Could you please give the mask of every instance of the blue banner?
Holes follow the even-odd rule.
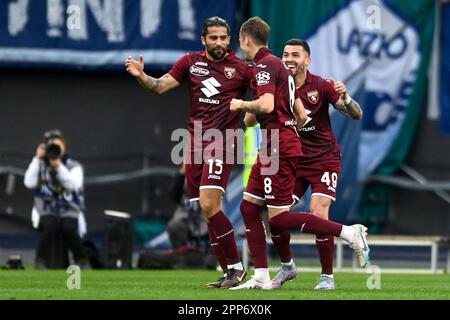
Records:
[[[273,10],[278,2],[274,0],[252,1],[253,14],[260,16],[272,25],[270,43],[280,55],[286,41],[291,38],[303,38],[307,40],[311,49],[311,60],[310,71],[325,78],[332,77],[346,83],[349,93],[362,107],[364,116],[361,121],[350,120],[330,109],[334,132],[342,148],[342,169],[338,180],[337,199],[330,212],[333,220],[349,223],[357,221],[364,222],[384,219],[384,212],[380,211],[380,215],[363,216],[359,206],[365,179],[373,173],[391,174],[404,159],[409,149],[423,103],[424,92],[434,21],[434,0],[412,2],[405,0],[337,0],[317,1],[313,0],[289,1],[289,6],[279,7]],[[305,197],[299,206],[301,211],[309,208],[309,198]]]
[[[143,54],[147,65],[159,67],[172,64],[185,53],[203,49],[200,40],[203,21],[209,17],[217,15],[227,20],[232,28],[235,6],[234,1],[190,0],[39,0],[1,0],[0,5],[0,66],[57,66],[83,68],[111,68],[122,67],[126,56]]]
[[[442,4],[442,17],[441,15],[442,26],[441,28],[442,32],[441,45],[442,47],[440,57],[441,55],[441,73],[440,78],[441,82],[440,95],[440,104],[441,108],[440,123],[440,132],[447,135],[450,135],[450,3]]]

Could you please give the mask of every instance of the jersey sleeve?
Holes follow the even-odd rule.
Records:
[[[257,96],[259,97],[265,93],[269,93],[275,95],[277,78],[278,76],[277,67],[274,62],[268,61],[254,67],[254,76],[256,87]]]
[[[245,85],[250,86],[252,78],[253,78],[253,67],[248,64],[247,64],[244,69],[244,81]]]
[[[176,62],[168,73],[178,82],[181,83],[186,78],[189,71],[189,55],[187,54],[182,57]]]
[[[335,105],[338,100],[339,100],[340,96],[340,94],[336,92],[331,82],[324,80],[323,83],[323,88],[327,101],[332,104]]]

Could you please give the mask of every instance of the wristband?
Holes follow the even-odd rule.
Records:
[[[344,102],[347,106],[351,101],[352,99],[348,93],[347,94],[347,99],[344,100]]]

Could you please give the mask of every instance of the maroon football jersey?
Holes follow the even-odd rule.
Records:
[[[294,79],[291,72],[279,58],[273,55],[269,48],[263,47],[257,53],[254,59],[253,76],[251,85],[256,96],[255,99],[266,93],[273,94],[275,99],[275,109],[269,114],[263,114],[257,115],[257,119],[261,126],[261,129],[267,129],[267,136],[262,136],[261,148],[265,148],[272,155],[279,151],[279,158],[299,157],[302,154],[301,149],[301,144],[296,129],[293,108],[295,99],[298,95],[296,92]],[[279,150],[273,150],[275,149],[271,144],[271,129],[279,129]]]
[[[230,102],[232,98],[243,99],[250,81],[251,73],[249,63],[241,60],[229,49],[227,57],[220,61],[210,61],[206,56],[204,51],[189,53],[184,56],[177,61],[169,72],[172,77],[180,83],[185,80],[189,80],[190,94],[190,109],[188,125],[188,130],[192,136],[194,132],[194,122],[201,121],[202,129],[202,133],[209,129],[217,129],[221,131],[225,141],[225,129],[236,129],[240,127],[240,113],[230,111]],[[206,141],[202,142],[203,149],[210,142]]]
[[[328,81],[307,71],[305,83],[299,88],[297,88],[305,108],[307,111],[308,120],[299,132],[302,144],[302,148],[305,158],[315,158],[327,153],[333,153],[340,157],[340,148],[333,133],[331,125],[328,107],[330,103],[334,105],[338,100],[340,96],[334,89],[332,84]]]

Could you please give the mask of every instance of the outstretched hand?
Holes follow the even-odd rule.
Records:
[[[144,74],[144,59],[142,55],[140,55],[138,60],[134,60],[130,55],[125,61],[125,67],[127,72],[134,77],[138,78],[143,76]]]

